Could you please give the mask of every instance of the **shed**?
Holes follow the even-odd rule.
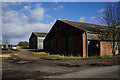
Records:
[[[66,20],[62,20],[58,19],[55,24],[54,24],[52,28],[47,35],[44,41],[44,49],[47,53],[48,52],[55,54],[59,54],[69,56],[79,56],[83,57],[92,56],[98,56],[102,54],[100,50],[101,46],[100,44],[102,44],[98,36],[100,31],[102,30],[107,26],[100,25],[89,23],[79,22]],[[111,52],[110,51],[108,55],[110,55],[113,53]],[[109,48],[110,49],[111,49],[110,45]],[[102,46],[103,48],[103,45]]]
[[[45,38],[47,34],[47,33],[36,32],[32,32],[32,33],[29,39],[29,47],[32,49],[43,49],[43,41]]]

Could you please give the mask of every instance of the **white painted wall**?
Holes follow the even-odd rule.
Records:
[[[43,49],[43,40],[46,38],[44,37],[38,37],[37,40],[38,38],[37,43],[38,49]]]

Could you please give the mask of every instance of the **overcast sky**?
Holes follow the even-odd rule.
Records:
[[[84,2],[86,3],[80,2],[3,2],[2,5],[2,31],[5,35],[9,36],[11,44],[16,44],[20,41],[29,41],[29,39],[31,32],[46,32],[48,33],[52,26],[58,18],[59,19],[70,20],[82,22],[91,23],[100,24],[99,19],[98,20],[99,14],[100,14],[105,10],[106,2]]]

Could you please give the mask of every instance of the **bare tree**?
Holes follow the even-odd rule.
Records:
[[[103,11],[101,15],[101,20],[108,26],[101,32],[100,36],[101,34],[101,39],[104,40],[111,40],[113,44],[112,46],[112,50],[114,56],[115,54],[115,42],[118,41],[120,34],[119,35],[119,30],[117,26],[119,26],[120,24],[120,10],[119,6],[120,8],[120,3],[111,4],[109,3],[106,7],[104,11]]]
[[[2,44],[7,45],[9,44],[9,37],[8,36],[4,34],[3,36],[2,34]]]

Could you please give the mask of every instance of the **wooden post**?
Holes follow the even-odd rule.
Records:
[[[83,57],[86,57],[86,35],[84,31],[83,38]]]

